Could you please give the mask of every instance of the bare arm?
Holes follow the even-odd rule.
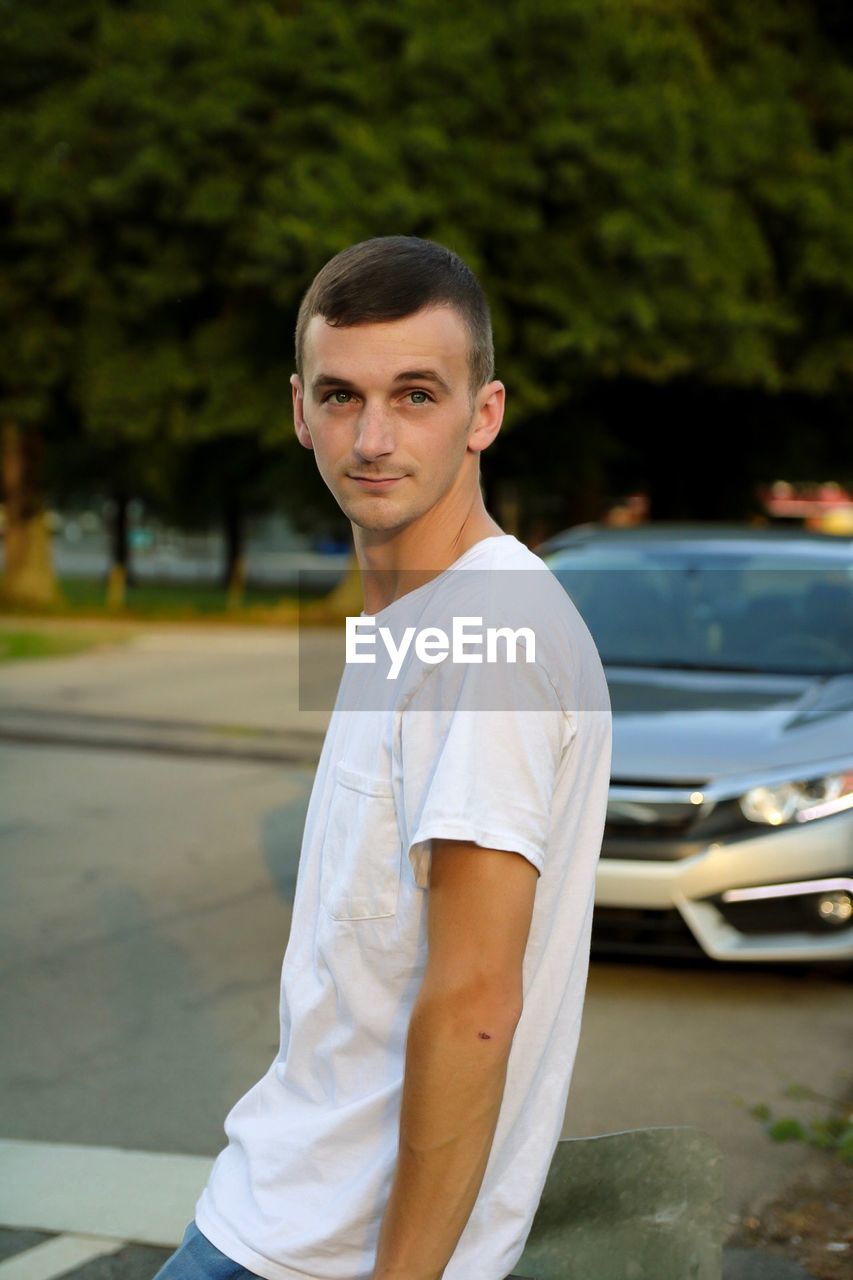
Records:
[[[407,1042],[397,1166],[379,1237],[373,1280],[440,1280],[472,1211],[481,1186],[501,1106],[509,1054],[522,1005],[522,966],[531,919],[538,872],[526,858],[512,851],[482,848],[467,841],[433,840],[428,916],[429,952],[425,976],[412,1013]]]

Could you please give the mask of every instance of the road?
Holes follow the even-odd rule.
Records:
[[[313,767],[288,753],[288,744],[317,742],[323,714],[294,712],[294,639],[280,635],[154,630],[120,649],[0,667],[0,944],[4,1032],[0,1054],[0,1138],[21,1143],[76,1143],[88,1148],[214,1157],[224,1143],[223,1120],[230,1106],[267,1068],[278,1048],[278,986]],[[799,1144],[773,1145],[748,1109],[759,1102],[783,1112],[811,1115],[811,1106],[784,1098],[785,1087],[800,1082],[829,1097],[838,1095],[849,1060],[849,991],[839,979],[819,974],[595,962],[563,1136],[583,1136],[653,1125],[693,1125],[715,1136],[725,1155],[727,1212],[733,1216],[761,1203],[798,1171],[807,1155]],[[207,737],[174,749],[134,745],[132,727],[154,717],[177,724],[203,720]],[[275,734],[281,759],[253,758],[253,731]],[[103,723],[112,719],[128,733],[120,747],[103,745]],[[42,741],[15,738],[29,710],[41,726]],[[43,1221],[4,1221],[0,1192],[0,1225],[52,1228]],[[87,740],[96,716],[100,746]],[[14,731],[2,741],[4,715]]]

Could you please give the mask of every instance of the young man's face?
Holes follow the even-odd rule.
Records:
[[[393,531],[424,515],[455,490],[461,493],[471,472],[476,472],[477,454],[490,443],[500,426],[504,402],[503,384],[491,381],[471,400],[469,366],[470,336],[457,310],[444,306],[423,310],[400,320],[337,328],[315,315],[306,329],[302,382],[293,374],[295,428],[300,442],[314,451],[320,474],[349,519],[364,530]]]

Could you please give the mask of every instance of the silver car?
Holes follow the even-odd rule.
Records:
[[[613,713],[613,759],[610,798],[598,876],[593,949],[717,958],[728,961],[852,961],[853,957],[853,539],[787,529],[664,523],[630,527],[580,526],[536,548],[573,600],[595,639],[607,674]]]

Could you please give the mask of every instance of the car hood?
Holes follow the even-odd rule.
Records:
[[[610,666],[606,668],[613,718],[613,781],[706,782],[714,778],[792,766],[795,770],[848,753],[853,766],[853,675],[825,677],[683,671]]]

